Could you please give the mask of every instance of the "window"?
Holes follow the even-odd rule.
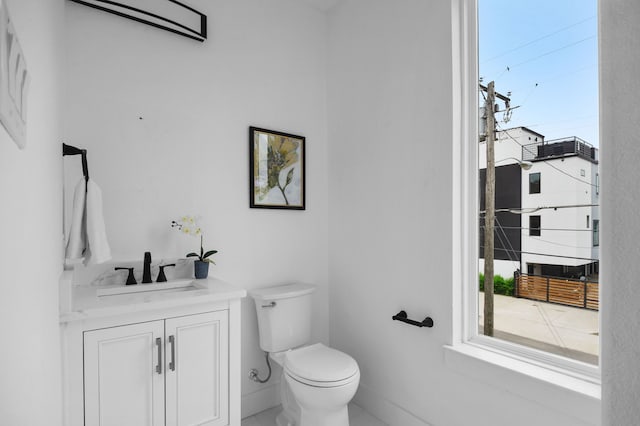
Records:
[[[541,174],[539,173],[533,173],[529,174],[529,193],[532,194],[537,194],[541,192]]]
[[[596,173],[595,176],[595,187],[596,195],[599,195],[600,184],[599,179],[599,173]]]
[[[598,252],[589,243],[590,233],[596,246],[597,213],[599,132],[597,123],[569,128],[557,125],[554,118],[567,113],[565,107],[548,102],[563,93],[567,99],[590,98],[579,107],[589,110],[584,115],[572,109],[571,117],[598,116],[597,0],[587,0],[578,6],[572,0],[541,0],[537,2],[515,2],[492,0],[470,0],[478,5],[478,40],[469,38],[469,79],[462,87],[473,87],[477,80],[477,94],[462,94],[464,114],[460,123],[472,147],[462,151],[461,169],[469,158],[478,164],[467,173],[462,169],[463,203],[467,203],[471,227],[461,244],[466,251],[460,261],[469,265],[465,271],[467,309],[462,311],[468,315],[462,335],[470,342],[569,371],[595,378],[599,377],[599,312],[585,307],[585,302],[569,301],[590,285],[588,304],[598,295]],[[571,346],[560,324],[544,323],[554,312],[582,308],[585,319],[589,318],[591,330],[580,337],[589,342],[590,348]],[[536,169],[520,173],[517,179],[518,196],[500,191],[511,186],[500,182],[498,162],[509,158],[518,162],[522,170]],[[545,338],[539,329],[513,326],[525,322],[533,304],[542,316]],[[484,111],[485,139],[479,140],[476,122],[479,110]],[[589,69],[580,80],[568,73],[560,75],[558,69]],[[530,33],[519,30],[523,16],[537,24]],[[520,249],[510,247],[509,235],[514,230],[521,243]],[[553,23],[544,12],[547,7],[554,9]],[[504,216],[516,218],[516,224],[505,224]],[[545,173],[545,193],[541,191],[541,173]],[[500,250],[513,253],[511,257],[500,258]],[[546,78],[553,89],[536,83]],[[542,215],[545,219],[545,234],[542,239]],[[554,54],[559,46],[564,46],[561,54]]]
[[[592,238],[593,246],[599,246],[599,220],[593,220],[593,225]]]
[[[532,236],[540,236],[541,234],[541,216],[537,215],[533,215],[529,217],[529,235]]]

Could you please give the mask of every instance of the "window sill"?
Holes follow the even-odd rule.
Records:
[[[600,415],[601,385],[590,378],[586,377],[582,378],[519,359],[512,355],[471,343],[462,343],[452,346],[444,346],[445,363],[451,370],[495,387],[501,388],[509,392],[577,418],[588,424],[599,421]]]

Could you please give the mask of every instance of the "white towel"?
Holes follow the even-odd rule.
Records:
[[[109,245],[107,239],[103,213],[103,207],[101,189],[90,178],[87,184],[86,211],[86,231],[88,242],[88,247],[89,255],[85,255],[85,264],[89,263],[93,264],[106,262],[111,259],[111,254]]]
[[[107,239],[103,215],[103,208],[101,190],[90,178],[86,184],[84,177],[75,187],[72,215],[72,221],[66,253],[67,259],[77,259],[84,256],[84,265],[102,263],[111,259],[111,253]]]
[[[84,178],[82,178],[75,187],[74,191],[70,231],[69,234],[66,249],[65,257],[70,260],[79,259],[83,257],[86,244],[85,205],[85,194],[86,183]]]

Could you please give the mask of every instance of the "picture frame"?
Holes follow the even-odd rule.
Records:
[[[25,58],[5,1],[0,0],[0,122],[12,139],[20,149],[24,149],[26,145],[27,107],[27,101],[30,82],[30,76],[28,72]]]
[[[201,42],[207,39],[207,16],[191,7],[176,0],[159,0],[143,2],[138,0],[70,0],[77,3],[121,17],[180,35]]]
[[[306,176],[306,138],[302,136],[250,126],[249,134],[250,208],[305,210],[306,192],[305,188]]]

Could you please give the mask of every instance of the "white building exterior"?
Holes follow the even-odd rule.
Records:
[[[495,260],[495,273],[509,278],[518,267],[523,273],[580,278],[584,276],[597,277],[599,252],[599,187],[598,150],[579,138],[573,137],[545,142],[544,136],[525,127],[519,127],[498,132],[495,147],[496,171],[503,166],[524,161],[532,163],[530,170],[521,170],[521,203],[512,207],[513,214],[521,214],[520,260]],[[486,167],[486,144],[481,141],[479,150],[480,170]],[[480,271],[483,267],[483,259],[480,259]],[[496,228],[499,232],[500,223],[496,223]],[[495,187],[500,188],[498,180]]]

